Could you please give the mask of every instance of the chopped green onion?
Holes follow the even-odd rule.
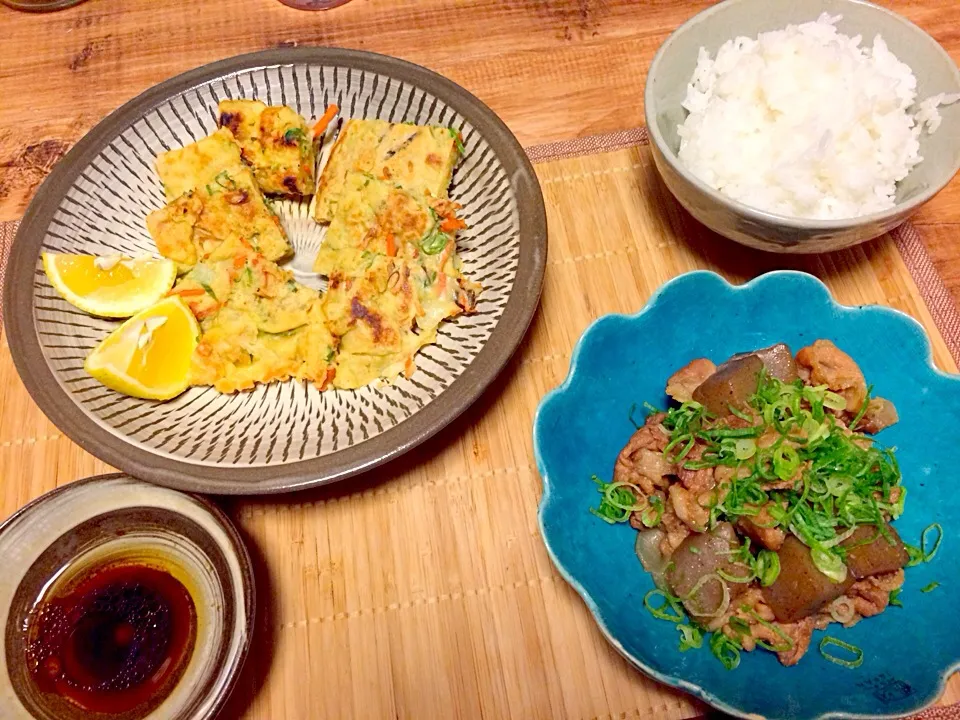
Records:
[[[792,479],[796,473],[800,465],[800,461],[799,454],[792,446],[784,444],[776,448],[773,452],[773,469],[779,479],[786,481]]]
[[[745,460],[749,459],[755,455],[757,449],[756,440],[749,438],[736,439],[734,454],[737,460]]]
[[[833,637],[829,636],[824,636],[819,645],[819,650],[824,658],[836,664],[849,668],[856,668],[863,664],[863,652],[860,648]],[[832,655],[826,652],[825,648],[832,645],[847,651],[855,656],[853,660],[849,660]]]
[[[701,631],[698,627],[688,624],[677,624],[677,628],[681,636],[679,644],[679,650],[683,652],[689,649],[698,649],[702,647],[703,641],[703,636]]]
[[[795,644],[794,640],[790,637],[778,626],[764,619],[754,610],[750,608],[749,613],[756,621],[776,634],[784,640],[784,645],[778,646],[772,645],[761,639],[756,640],[757,645],[773,652],[785,652],[793,649]]]
[[[660,590],[655,588],[647,593],[644,597],[643,602],[644,606],[654,617],[658,619],[676,623],[681,623],[687,618],[679,604],[679,599]],[[660,606],[654,606],[650,600],[656,597],[662,597],[664,601]],[[667,607],[671,610],[672,614],[666,611]]]
[[[731,414],[739,418],[752,424],[754,423],[753,417],[749,414],[740,410],[734,406],[728,403],[728,409]]]
[[[432,224],[421,238],[419,244],[424,253],[428,255],[436,255],[442,251],[450,240],[450,237],[440,229],[440,219],[436,212],[431,209]]]
[[[721,631],[712,633],[709,646],[713,654],[727,670],[732,670],[737,668],[740,663],[740,646]]]
[[[704,430],[703,434],[712,439],[725,438],[752,438],[759,437],[765,429],[760,425],[746,428],[719,428]]]
[[[691,452],[696,443],[696,437],[683,435],[668,444],[664,450],[664,454],[672,464],[679,464],[688,453]],[[671,457],[668,453],[678,445],[685,442],[684,448],[677,454]]]
[[[219,173],[214,179],[215,183],[222,188],[228,190],[234,190],[238,187],[236,183],[229,175],[228,171],[224,170]]]
[[[835,583],[841,583],[845,581],[847,576],[847,568],[840,557],[835,553],[818,545],[811,548],[811,558],[815,566],[825,575]]]
[[[939,523],[935,523],[926,527],[921,534],[921,551],[924,556],[924,562],[930,562],[935,556],[941,543],[943,536],[943,528]],[[927,541],[926,539],[927,533],[932,530],[936,530],[937,537],[931,549],[927,552],[926,547]]]
[[[923,593],[927,593],[932,591],[941,585],[938,581],[934,581],[923,587],[920,591]]]
[[[420,248],[428,255],[435,255],[441,252],[446,246],[450,239],[448,235],[436,229],[434,229],[423,236],[420,241]]]
[[[462,137],[460,132],[453,127],[449,127],[448,130],[454,140],[455,147],[460,155],[463,156],[466,151],[465,147],[462,141]]]
[[[302,128],[292,127],[285,131],[283,138],[286,143],[297,142],[301,141],[306,137]]]
[[[919,548],[906,544],[904,544],[910,558],[907,567],[912,567],[922,563],[930,562],[935,556],[941,543],[943,536],[943,531],[942,526],[937,522],[926,527],[921,534],[921,543]],[[933,530],[937,531],[937,537],[930,550],[927,552],[927,533]]]
[[[903,604],[899,597],[902,589],[898,588],[893,590],[889,593],[889,597],[888,601],[890,606],[903,607]]]
[[[664,501],[658,496],[652,496],[648,498],[648,507],[641,512],[640,518],[643,525],[648,528],[652,528],[656,527],[660,524],[664,511]]]
[[[637,490],[634,485],[621,481],[606,484],[603,490],[604,498],[610,505],[618,509],[630,512],[643,509],[647,505],[644,503],[638,503],[635,493]]]
[[[834,392],[828,390],[824,393],[823,406],[836,411],[841,411],[846,409],[846,401],[844,397]]]
[[[763,587],[768,587],[774,583],[779,575],[781,567],[779,557],[777,553],[770,550],[764,549],[758,552],[756,574],[760,582]]]
[[[728,573],[721,568],[716,569],[717,575],[730,582],[741,584],[751,582],[756,576],[755,572],[752,570],[747,574],[742,576],[738,576]]]
[[[689,548],[689,552],[693,554],[700,554],[700,549],[694,546],[690,546]]]
[[[759,525],[789,531],[810,548],[813,563],[834,582],[844,582],[850,574],[845,563],[849,547],[842,546],[860,527],[871,526],[877,530],[856,545],[866,544],[882,537],[893,543],[887,522],[903,513],[906,493],[893,451],[877,446],[863,433],[850,433],[868,410],[869,396],[852,424],[846,426],[846,398],[824,385],[812,387],[799,380],[787,384],[762,371],[747,407],[728,409],[741,427],[732,427],[726,419],[709,414],[701,404],[691,400],[665,410],[661,424],[669,435],[662,453],[667,460],[686,470],[721,467],[732,472],[708,496],[708,527],[747,516]],[[756,583],[763,588],[776,583],[782,570],[778,554],[762,548],[754,555],[746,543],[728,553],[736,568],[720,569],[701,578],[683,598],[660,591],[650,592],[643,603],[655,616],[678,625],[681,650],[702,646],[706,632],[688,619],[686,604],[698,619],[728,616],[732,583]],[[661,524],[665,503],[661,494],[648,497],[631,483],[596,483],[603,499],[593,512],[611,523],[626,522],[634,512],[647,528]],[[754,639],[759,646],[778,653],[792,648],[795,642],[778,627],[746,609],[727,621],[726,632],[711,633],[709,648],[730,670],[738,665],[743,646],[741,640],[760,623],[771,629],[766,641]],[[934,559],[942,540],[942,526],[932,525],[923,531],[918,548],[907,546],[911,565]],[[725,596],[712,614],[690,605],[706,582],[719,582]],[[831,661],[853,668],[864,660],[859,649],[833,639],[823,639],[821,651],[834,645],[854,655],[854,659],[830,656]],[[635,405],[630,407],[628,418],[638,429],[644,422]],[[889,593],[889,604],[900,606],[899,590]],[[662,412],[645,402],[644,407],[650,414]],[[761,523],[755,518],[762,513],[770,515]]]
[[[829,540],[823,541],[820,545],[825,548],[831,548],[836,546],[843,542],[853,535],[856,531],[858,527],[853,527]],[[878,532],[874,539],[879,536],[879,532]],[[869,544],[871,541],[862,544]]]
[[[216,300],[218,299],[215,293],[210,285],[206,283],[201,282],[200,284],[204,291]]]
[[[590,512],[596,516],[611,524],[626,522],[634,510],[643,510],[647,508],[647,504],[637,504],[637,497],[632,490],[633,486],[628,483],[605,483],[594,475],[592,479],[598,486],[597,490],[603,497],[598,507],[590,508]]]
[[[863,402],[857,414],[851,422],[849,426],[852,429],[856,429],[862,419],[867,411],[870,403],[873,386],[869,386]]]

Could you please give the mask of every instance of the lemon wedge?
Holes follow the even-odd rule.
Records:
[[[134,397],[161,400],[172,398],[187,390],[192,356],[198,344],[200,328],[191,310],[179,297],[169,297],[127,320],[104,340],[87,358],[84,366],[87,372],[109,388]]]
[[[103,256],[42,253],[43,268],[53,285],[65,300],[85,312],[102,317],[129,317],[155,304],[172,288],[177,272],[176,264],[171,260],[147,258],[132,259],[121,255]]]

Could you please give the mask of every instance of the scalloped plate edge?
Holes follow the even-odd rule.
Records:
[[[825,297],[835,312],[844,315],[867,313],[877,313],[889,316],[909,327],[921,340],[926,352],[925,364],[928,370],[941,377],[960,381],[957,377],[941,371],[933,363],[932,345],[925,329],[916,319],[896,309],[879,305],[853,307],[840,304],[820,279],[808,273],[790,270],[768,272],[741,285],[734,285],[717,273],[705,269],[676,276],[659,287],[640,310],[633,314],[613,313],[599,317],[586,328],[574,347],[568,372],[563,382],[543,397],[534,416],[533,446],[537,470],[541,477],[543,489],[538,512],[538,527],[549,557],[562,577],[581,597],[607,641],[634,667],[660,683],[685,691],[715,708],[732,716],[749,720],[764,720],[765,716],[744,712],[722,700],[703,688],[680,677],[658,671],[628,652],[609,630],[598,605],[590,594],[557,558],[545,529],[545,518],[552,499],[552,485],[541,454],[536,432],[542,413],[557,398],[569,390],[577,373],[580,355],[590,336],[600,325],[613,320],[636,320],[654,310],[664,295],[678,285],[702,279],[723,285],[729,294],[746,294],[786,276],[807,282]],[[925,697],[914,708],[903,714],[863,714],[840,712],[828,712],[820,715],[814,720],[895,720],[913,715],[933,705],[945,692],[948,680],[960,667],[959,660],[940,673],[939,682],[932,694]]]

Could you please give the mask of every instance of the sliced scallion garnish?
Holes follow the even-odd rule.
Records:
[[[703,641],[703,635],[701,631],[698,627],[688,624],[677,624],[677,628],[681,635],[679,645],[679,650],[683,652],[689,649],[698,649],[702,647]]]
[[[824,636],[819,645],[819,649],[822,656],[826,659],[834,663],[851,669],[859,667],[863,662],[863,651],[858,647],[845,642],[831,636]],[[832,655],[824,649],[830,646],[835,646],[844,650],[854,655],[854,659],[850,660]]]
[[[779,555],[774,551],[763,549],[758,554],[756,563],[756,575],[763,587],[768,587],[774,583],[778,577],[781,569]]]
[[[942,526],[937,522],[926,527],[921,534],[921,540],[919,548],[905,543],[906,549],[910,558],[907,567],[912,567],[922,563],[930,562],[935,556],[939,549],[943,536],[943,531]],[[929,551],[927,549],[927,534],[932,531],[937,531],[937,536]]]
[[[751,609],[749,613],[756,621],[773,632],[784,640],[784,645],[776,646],[759,639],[756,641],[758,645],[773,652],[785,652],[793,649],[795,644],[794,640],[787,635],[782,629],[761,617],[755,610]]]
[[[740,654],[741,646],[722,632],[717,631],[712,633],[709,645],[712,653],[721,663],[728,670],[732,670],[737,668],[740,663]]]
[[[819,545],[811,548],[811,558],[817,569],[829,578],[835,583],[841,583],[845,581],[847,576],[847,568],[840,556],[834,552]]]
[[[658,619],[676,623],[681,623],[687,618],[679,603],[679,599],[659,589],[655,588],[647,593],[643,599],[644,606],[654,617]],[[651,600],[657,597],[663,598],[663,603],[657,607],[652,604]],[[666,612],[667,607],[672,612]]]

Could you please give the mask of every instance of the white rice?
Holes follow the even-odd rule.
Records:
[[[711,187],[750,206],[786,216],[832,219],[858,216],[892,208],[897,184],[922,160],[918,141],[925,127],[932,134],[942,122],[936,107],[960,101],[960,95],[937,95],[919,103],[912,114],[918,83],[911,69],[892,54],[879,34],[870,48],[860,47],[861,36],[850,38],[838,32],[835,25],[841,18],[823,14],[816,21],[760,34],[756,39],[741,37],[723,43],[714,59],[702,48],[682,106],[690,113],[679,127],[681,163]]]

